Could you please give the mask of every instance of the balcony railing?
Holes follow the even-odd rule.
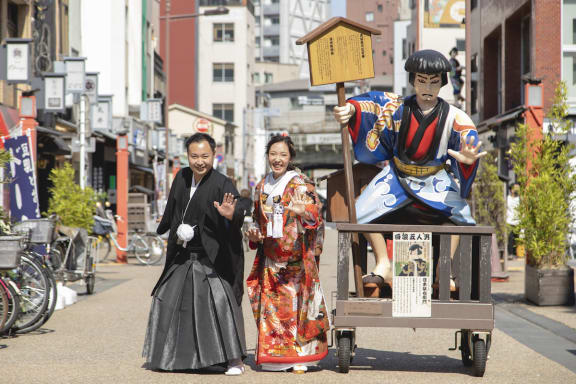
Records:
[[[275,56],[279,56],[280,52],[280,47],[278,46],[269,46],[267,47],[263,47],[263,53],[265,57]]]
[[[280,25],[276,24],[272,24],[274,25],[264,26],[263,30],[263,34],[266,36],[276,36],[280,35]]]
[[[274,15],[278,15],[280,14],[280,10],[279,3],[274,4],[264,5],[263,10],[265,16]]]

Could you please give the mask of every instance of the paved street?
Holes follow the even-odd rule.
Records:
[[[140,355],[150,302],[149,294],[162,268],[138,266],[132,258],[129,266],[100,265],[95,296],[82,296],[79,302],[56,313],[43,329],[35,333],[12,338],[0,339],[0,384],[23,383],[203,383],[227,381],[253,383],[326,382],[445,383],[576,383],[576,307],[535,308],[521,303],[523,280],[519,262],[512,263],[511,280],[507,283],[493,283],[493,289],[497,301],[497,326],[484,379],[473,377],[460,361],[460,352],[447,350],[454,344],[454,333],[449,330],[363,328],[358,330],[358,349],[350,373],[346,375],[338,373],[333,351],[321,364],[320,370],[297,376],[290,373],[257,373],[253,357],[256,331],[247,300],[243,300],[249,356],[247,373],[242,377],[228,378],[219,374],[169,373],[152,372],[142,368],[143,361]],[[327,230],[326,246],[321,263],[321,276],[328,303],[336,284],[336,230]],[[248,253],[246,259],[246,272],[250,268],[254,253]]]

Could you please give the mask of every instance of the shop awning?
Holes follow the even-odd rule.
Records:
[[[36,128],[38,135],[37,139],[39,152],[50,153],[50,154],[61,155],[70,154],[70,148],[63,138],[63,134],[57,131],[43,127],[39,126]]]
[[[518,106],[499,115],[490,118],[479,123],[477,127],[479,133],[489,129],[494,126],[503,124],[511,120],[514,120],[525,111],[525,106]]]
[[[135,185],[130,187],[129,192],[139,192],[147,194],[147,195],[154,196],[154,191],[148,188],[139,185]]]
[[[93,130],[92,132],[93,136],[98,136],[112,140],[114,140],[114,141],[118,138],[114,134],[109,132],[97,130]]]
[[[154,174],[154,172],[152,168],[147,167],[139,165],[133,164],[131,162],[130,166],[133,170],[134,169],[144,172],[152,174]]]
[[[14,108],[8,107],[9,106],[0,105],[0,136],[8,136],[10,133],[10,129],[17,125],[19,121],[18,111]]]

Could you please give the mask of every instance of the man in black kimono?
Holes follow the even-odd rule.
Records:
[[[153,299],[143,353],[149,369],[173,370],[198,369],[227,363],[229,375],[238,375],[244,372],[242,361],[246,354],[241,303],[243,292],[243,253],[241,229],[244,217],[243,211],[237,206],[235,198],[238,194],[231,180],[212,169],[215,151],[215,140],[207,134],[197,133],[190,137],[186,142],[190,167],[182,169],[175,177],[163,216],[157,230],[158,235],[170,230],[166,262],[163,272],[152,293]]]

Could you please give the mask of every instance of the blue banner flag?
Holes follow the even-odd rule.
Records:
[[[4,143],[5,150],[10,152],[12,159],[10,163],[11,178],[10,189],[10,215],[13,222],[19,222],[28,219],[40,218],[40,214],[35,173],[35,167],[28,137],[24,135],[7,139]]]

